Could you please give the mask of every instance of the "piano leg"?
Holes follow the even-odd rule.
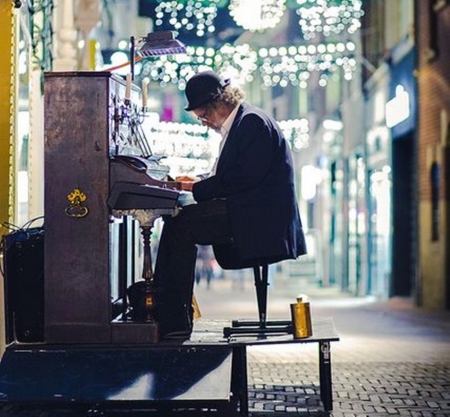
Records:
[[[159,324],[155,317],[157,300],[155,300],[156,288],[152,266],[151,251],[151,245],[150,245],[152,229],[156,219],[164,215],[174,215],[174,209],[130,209],[128,210],[115,210],[115,215],[126,215],[131,216],[139,222],[140,227],[143,240],[143,266],[142,275],[143,281],[136,282],[128,288],[128,294],[133,311],[133,317],[136,325],[141,324],[146,326],[150,329],[149,336],[150,343],[157,343],[159,340]],[[122,339],[125,336],[121,335]]]
[[[143,239],[143,252],[144,256],[143,263],[143,268],[142,277],[145,281],[145,304],[146,312],[145,323],[157,323],[154,316],[155,308],[155,288],[153,272],[152,268],[151,249],[150,243],[151,231],[153,224],[151,226],[147,225],[141,226]]]

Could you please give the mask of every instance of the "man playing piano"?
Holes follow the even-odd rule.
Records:
[[[250,267],[263,263],[273,263],[286,259],[294,259],[307,252],[294,189],[294,169],[290,150],[276,121],[262,110],[243,101],[244,94],[241,90],[211,71],[196,73],[187,83],[185,92],[188,103],[186,110],[192,112],[202,124],[214,129],[222,135],[219,158],[208,178],[185,178],[182,184],[183,189],[191,191],[197,203],[183,207],[177,216],[165,218],[159,245],[155,271],[155,282],[158,289],[157,314],[162,338],[189,338],[193,325],[192,301],[197,244],[212,245],[219,264],[226,269]]]

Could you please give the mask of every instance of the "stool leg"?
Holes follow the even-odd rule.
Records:
[[[255,266],[254,269],[254,276],[257,298],[259,318],[259,326],[262,330],[266,328],[267,314],[267,298],[268,276],[268,263],[261,266],[263,267]]]
[[[245,320],[232,320],[232,327],[224,327],[223,331],[224,337],[228,338],[232,335],[257,335],[260,337],[270,334],[284,333],[288,334],[292,334],[292,324],[290,320],[267,321],[268,278],[268,264],[264,264],[261,266],[257,266],[253,267],[254,275],[254,281],[256,289],[257,302],[258,306],[259,321]]]

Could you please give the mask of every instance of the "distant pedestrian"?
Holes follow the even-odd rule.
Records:
[[[195,279],[197,286],[203,278],[206,280],[207,289],[210,289],[211,281],[213,277],[214,271],[214,264],[215,260],[213,252],[211,246],[207,245],[198,245],[197,259],[196,266]]]

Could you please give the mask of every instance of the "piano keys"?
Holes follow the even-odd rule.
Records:
[[[145,184],[141,184],[125,181],[118,181],[114,184],[107,202],[108,206],[114,210],[147,209],[147,210],[158,209],[175,209],[177,205],[178,199],[180,193],[178,191],[167,188],[162,188],[159,186]]]

